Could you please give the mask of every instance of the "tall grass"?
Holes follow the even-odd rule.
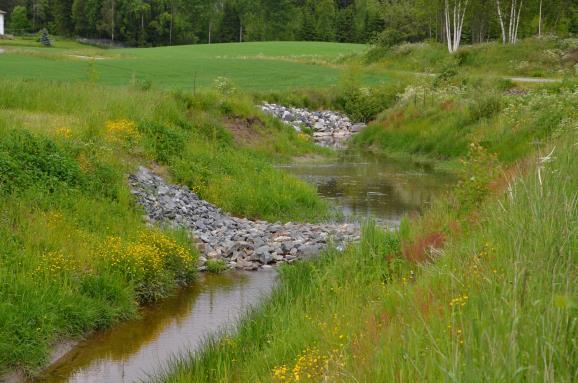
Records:
[[[317,150],[311,142],[300,140],[292,130],[263,116],[243,96],[226,97],[215,94],[190,94],[147,91],[135,87],[109,88],[86,84],[67,84],[38,81],[0,81],[0,243],[0,372],[18,367],[32,374],[43,365],[54,343],[64,339],[82,337],[89,332],[137,315],[139,305],[167,296],[177,285],[191,282],[197,268],[197,252],[186,233],[146,226],[128,188],[125,177],[139,165],[152,166],[164,176],[190,186],[203,197],[237,215],[274,220],[321,219],[327,214],[327,207],[306,184],[277,170],[272,163],[289,158],[289,153],[309,153]],[[231,118],[255,121],[255,126],[246,123],[247,136],[255,138],[253,143],[237,143],[224,121]]]
[[[554,87],[533,89],[510,94],[493,82],[464,81],[462,76],[435,84],[427,82],[407,87],[399,97],[396,105],[383,113],[366,129],[356,136],[353,145],[392,155],[410,156],[432,160],[454,160],[466,154],[471,143],[476,142],[497,155],[502,162],[510,163],[525,156],[548,139],[571,126],[576,117],[575,105],[578,101],[576,84],[569,82]]]
[[[173,365],[156,380],[166,382],[261,381],[284,382],[316,382],[451,381],[574,382],[578,376],[576,337],[578,320],[577,225],[577,149],[575,131],[563,135],[549,160],[540,159],[529,169],[521,169],[526,175],[512,182],[503,196],[485,203],[477,213],[463,216],[460,231],[453,233],[444,246],[428,249],[432,262],[416,264],[403,258],[403,243],[412,235],[405,224],[400,233],[385,233],[371,224],[365,227],[361,243],[350,247],[342,253],[328,251],[319,260],[282,269],[280,285],[269,301],[243,321],[235,334],[211,341],[205,350]]]
[[[365,61],[379,68],[397,71],[406,71],[424,73],[440,73],[449,68],[459,69],[471,75],[548,77],[571,77],[576,75],[573,67],[576,63],[575,59],[568,59],[568,54],[577,48],[576,40],[572,38],[563,39],[550,36],[546,38],[529,38],[521,40],[517,44],[504,46],[499,42],[491,42],[461,47],[459,52],[455,55],[447,55],[447,48],[443,44],[435,43],[429,43],[403,44],[389,48],[375,47],[368,51],[365,56]]]

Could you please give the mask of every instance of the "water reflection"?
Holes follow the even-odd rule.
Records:
[[[178,294],[142,311],[142,319],[122,323],[109,330],[95,335],[79,345],[49,368],[43,376],[35,381],[48,383],[65,382],[85,383],[120,382],[134,382],[143,379],[166,366],[167,362],[177,355],[194,351],[199,349],[206,337],[232,325],[249,307],[256,304],[271,291],[276,275],[272,270],[256,273],[236,273],[223,276],[205,275],[192,287],[181,290]]]
[[[382,157],[346,152],[337,158],[330,161],[316,161],[298,162],[285,167],[288,171],[318,187],[318,193],[327,199],[347,216],[366,217],[370,216],[374,218],[392,223],[398,223],[403,215],[419,212],[435,198],[449,188],[453,182],[453,178],[445,174],[434,172],[426,167],[393,161]]]

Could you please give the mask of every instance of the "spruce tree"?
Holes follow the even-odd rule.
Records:
[[[40,36],[39,41],[42,46],[47,47],[51,47],[52,45],[52,43],[50,39],[49,34],[46,28],[45,28],[40,31]]]

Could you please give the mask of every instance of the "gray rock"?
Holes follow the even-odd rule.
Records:
[[[222,259],[232,268],[247,270],[254,270],[273,263],[291,262],[300,257],[310,257],[324,249],[329,238],[338,246],[359,238],[359,225],[317,225],[293,223],[280,224],[237,218],[229,215],[207,202],[199,199],[194,193],[185,187],[168,184],[149,170],[141,167],[136,174],[129,177],[132,193],[146,211],[145,221],[153,223],[165,223],[176,228],[181,227],[189,230],[191,236],[197,239],[199,249],[203,254],[199,261],[199,269],[204,270],[207,259]]]

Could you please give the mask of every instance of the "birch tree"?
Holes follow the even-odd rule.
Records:
[[[458,51],[461,42],[461,38],[465,16],[469,0],[454,0],[452,7],[449,0],[445,0],[445,7],[444,11],[445,19],[445,27],[448,49],[450,53],[454,53]]]
[[[500,0],[496,0],[496,4],[499,22],[501,30],[502,36],[502,40],[503,44],[515,44],[517,40],[519,25],[523,3],[523,0],[511,0],[510,5],[510,10],[508,20],[508,27],[506,31],[505,15],[502,9],[502,5]]]

